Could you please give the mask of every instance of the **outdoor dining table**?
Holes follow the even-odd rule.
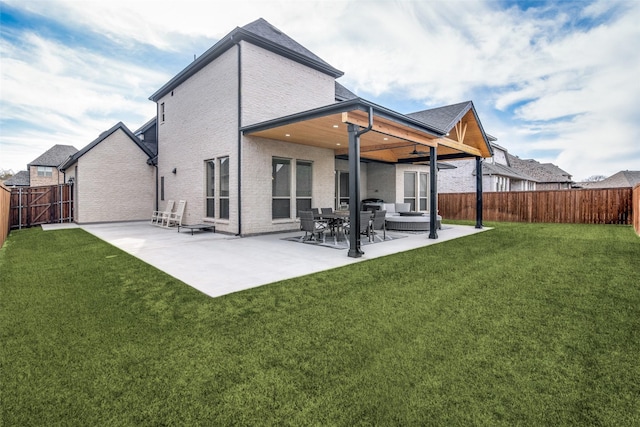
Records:
[[[343,227],[345,223],[349,221],[349,217],[350,213],[349,211],[341,211],[337,210],[330,213],[323,213],[319,216],[323,219],[329,220],[329,226],[331,230],[332,235],[334,235],[337,228],[338,233],[341,229],[344,233]]]

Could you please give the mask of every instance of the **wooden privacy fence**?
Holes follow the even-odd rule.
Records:
[[[513,192],[489,192],[483,193],[483,221],[570,223],[605,224],[632,224],[633,211],[632,194],[632,189],[628,188],[590,189],[535,191]],[[444,193],[439,195],[438,202],[439,214],[447,219],[476,220],[476,193]],[[636,210],[636,216],[640,216]]]
[[[10,190],[4,186],[5,185],[0,184],[0,247],[2,247],[8,235],[10,228]]]
[[[10,227],[15,228],[30,227],[36,225],[55,223],[69,222],[73,221],[73,193],[71,184],[61,184],[59,185],[16,188],[12,188],[11,192]]]

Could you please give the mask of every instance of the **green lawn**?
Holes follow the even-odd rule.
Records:
[[[42,232],[36,228],[12,232],[0,255],[0,426],[101,425],[342,425],[466,425],[591,425],[617,426],[640,425],[640,240],[630,227],[614,226],[491,223],[495,230],[411,251],[212,299],[79,229]]]

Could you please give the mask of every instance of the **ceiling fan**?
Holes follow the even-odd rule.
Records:
[[[418,155],[420,156],[429,155],[429,152],[422,151],[418,151],[417,148],[417,144],[414,144],[414,148],[410,155]]]

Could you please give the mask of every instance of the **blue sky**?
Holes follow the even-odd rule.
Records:
[[[68,144],[80,149],[120,120],[134,131],[155,114],[155,106],[147,97],[228,32],[262,17],[346,74],[338,81],[362,97],[402,113],[406,113],[472,99],[486,131],[513,155],[554,163],[580,180],[593,175],[610,175],[620,170],[640,170],[640,84],[637,77],[640,73],[640,2],[634,0],[574,1],[493,1],[289,0],[235,0],[231,3],[183,0],[179,2],[150,1],[0,0],[0,169],[20,170],[54,144]]]

